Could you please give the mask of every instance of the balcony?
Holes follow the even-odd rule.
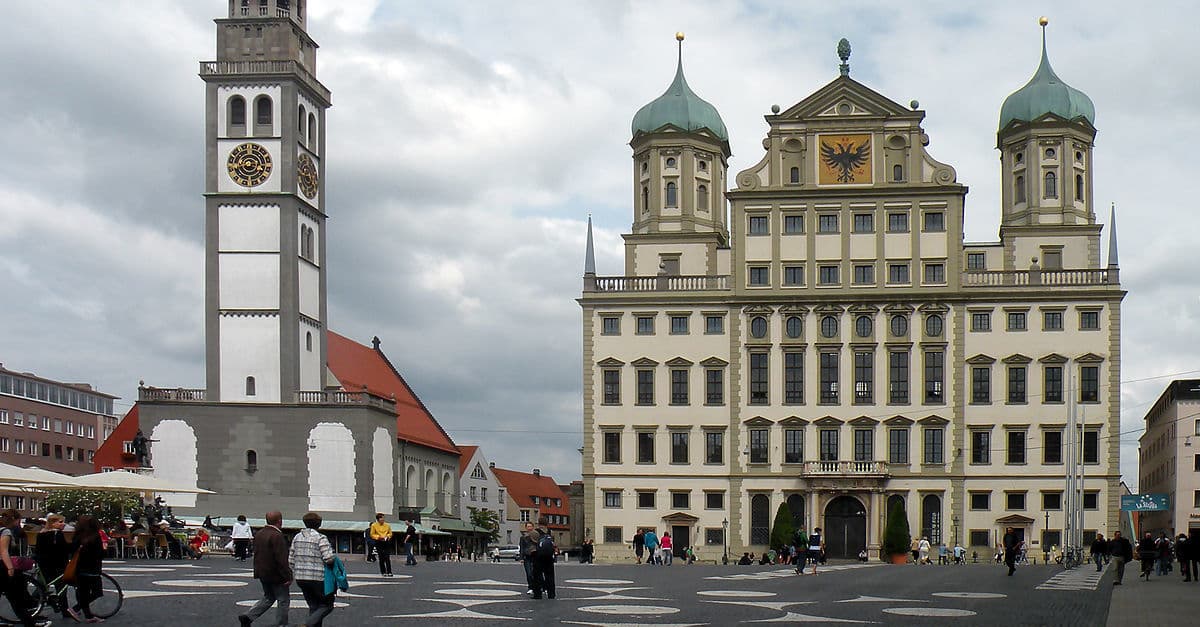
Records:
[[[804,463],[802,472],[804,476],[811,477],[885,477],[890,475],[888,464],[883,461],[812,461]]]
[[[339,390],[322,390],[320,391],[300,391],[295,393],[295,403],[303,405],[311,404],[324,405],[365,405],[375,407],[390,412],[395,412],[395,400],[379,396],[367,391],[352,392]]]
[[[294,60],[243,60],[241,61],[207,61],[200,64],[200,77],[217,76],[260,76],[278,79],[282,76],[298,76],[304,84],[321,97],[326,103],[331,102],[331,92],[323,85],[300,63]]]
[[[660,275],[658,276],[624,276],[602,277],[586,277],[584,292],[678,292],[723,291],[729,290],[729,275]]]
[[[169,401],[192,402],[204,402],[206,399],[206,389],[174,388],[164,388],[148,387],[143,385],[139,385],[138,392],[138,401]]]
[[[962,284],[963,288],[982,287],[1041,287],[1045,286],[1060,287],[1095,287],[1109,285],[1119,285],[1119,270],[1115,268],[1101,269],[1031,270],[1006,271],[1002,270],[986,271],[969,271],[962,274]]]

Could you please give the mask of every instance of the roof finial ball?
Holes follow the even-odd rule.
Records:
[[[675,37],[677,41],[682,42],[685,38],[685,34],[681,31],[675,34]]]
[[[1048,18],[1044,16],[1040,16],[1038,21],[1039,25],[1043,27],[1043,28],[1047,26],[1049,22]]]
[[[848,62],[851,52],[850,42],[846,38],[842,38],[838,43],[837,48],[837,52],[839,57],[842,62],[839,66],[841,76],[849,76],[849,66]]]

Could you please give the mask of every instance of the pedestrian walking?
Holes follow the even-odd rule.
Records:
[[[1175,556],[1179,563],[1184,582],[1190,582],[1192,578],[1190,570],[1190,557],[1191,551],[1195,549],[1190,543],[1187,536],[1181,533],[1176,539],[1175,546]]]
[[[77,622],[98,623],[103,620],[93,615],[89,604],[102,596],[102,566],[104,551],[100,536],[100,525],[94,517],[83,514],[75,523],[75,534],[71,552],[76,556],[76,604],[65,611]]]
[[[36,545],[36,562],[44,578],[48,581],[53,582],[53,590],[55,594],[60,594],[66,585],[61,579],[71,555],[70,546],[64,535],[65,519],[62,515],[51,514],[46,517],[45,527],[38,534]],[[60,605],[59,610],[63,617],[67,616],[66,608]]]
[[[660,541],[660,546],[661,562],[666,565],[671,565],[673,560],[672,552],[673,548],[672,539],[669,532],[664,532],[662,539]]]
[[[656,533],[653,529],[647,529],[644,534],[644,541],[647,554],[647,562],[645,563],[652,565],[658,563],[658,552],[659,540]]]
[[[795,550],[795,554],[794,561],[796,574],[802,575],[807,562],[807,557],[808,537],[802,525],[794,532],[793,539]]]
[[[536,531],[538,535],[535,548],[532,557],[533,568],[532,573],[532,595],[534,599],[541,599],[544,593],[548,599],[556,599],[554,564],[555,556],[557,548],[550,533],[543,528]]]
[[[403,540],[406,553],[406,566],[413,566],[417,565],[414,555],[414,545],[418,540],[418,536],[415,527],[411,521],[406,521],[406,528]]]
[[[380,573],[384,578],[393,576],[390,556],[393,533],[390,526],[386,521],[384,513],[376,513],[375,522],[370,525],[369,530],[371,538],[375,544]]]
[[[816,576],[818,563],[821,560],[823,547],[821,529],[820,527],[816,527],[808,537],[808,558],[812,563],[813,568],[811,574]]]
[[[1133,549],[1130,541],[1122,536],[1120,531],[1115,531],[1112,538],[1108,543],[1109,552],[1116,562],[1116,576],[1112,585],[1122,585],[1122,582],[1126,564],[1133,560]]]
[[[594,564],[594,544],[592,539],[588,538],[584,542],[581,548],[581,563],[586,564]]]
[[[931,564],[930,553],[931,545],[928,539],[923,537],[918,544],[919,563],[924,564]]]
[[[1144,577],[1148,583],[1158,556],[1158,550],[1154,539],[1151,533],[1147,532],[1138,544],[1138,559],[1141,561],[1142,571],[1139,577]]]
[[[1190,580],[1193,582],[1200,582],[1200,530],[1194,529],[1189,531],[1188,546],[1188,561],[1191,572]]]
[[[1015,564],[1017,557],[1017,553],[1022,543],[1020,536],[1015,531],[1013,527],[1008,527],[1003,537],[1002,542],[1004,553],[1004,561],[1008,568],[1008,576],[1012,576],[1015,571]]]
[[[1095,562],[1097,572],[1102,572],[1104,557],[1109,551],[1108,544],[1101,533],[1097,533],[1090,547],[1090,553],[1091,559]]]
[[[914,538],[911,544],[910,548],[912,557],[914,564],[920,564],[921,562],[919,556],[920,538]]]
[[[288,557],[288,563],[292,570],[294,578],[303,595],[310,613],[303,624],[307,627],[321,627],[325,617],[333,611],[335,592],[325,593],[325,572],[327,567],[332,567],[334,562],[334,552],[328,538],[318,531],[322,523],[322,517],[313,512],[308,512],[301,518],[305,527],[293,538]]]
[[[1169,536],[1165,532],[1161,532],[1160,537],[1156,540],[1155,545],[1158,553],[1157,572],[1159,576],[1164,576],[1168,574],[1171,569],[1173,550],[1172,542]]]
[[[534,570],[534,559],[540,534],[534,527],[533,522],[526,522],[520,539],[518,548],[523,562],[527,585],[527,594],[533,595],[535,587],[533,568]]]
[[[248,558],[249,549],[253,536],[252,530],[245,515],[239,515],[232,528],[231,534],[231,538],[234,544],[234,557],[239,561],[244,561]]]
[[[961,546],[961,543],[956,543],[953,549],[954,561],[955,564],[965,564],[965,556],[966,548]]]
[[[645,536],[644,531],[640,528],[638,528],[633,538],[633,549],[635,553],[637,564],[641,564],[645,548]]]
[[[290,605],[290,588],[293,576],[288,560],[288,545],[282,533],[282,512],[273,511],[266,514],[266,525],[255,534],[253,542],[254,548],[253,562],[254,566],[254,578],[258,579],[263,589],[263,597],[246,613],[238,617],[241,627],[247,627],[268,610],[272,605],[276,605],[276,613],[275,626],[284,627],[288,624],[288,613]]]
[[[20,557],[15,532],[20,532],[21,518],[16,509],[7,509],[0,513],[0,561],[4,564],[0,570],[3,574],[0,584],[4,594],[23,627],[38,627],[51,624],[49,620],[35,618],[31,612],[32,600],[29,595],[23,572],[16,568],[15,558]]]

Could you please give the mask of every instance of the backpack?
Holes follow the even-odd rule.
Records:
[[[536,552],[536,556],[540,558],[551,559],[554,555],[554,542],[549,534],[542,535],[537,544]]]

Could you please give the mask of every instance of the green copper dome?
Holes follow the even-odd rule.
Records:
[[[1095,110],[1092,100],[1084,93],[1064,83],[1051,68],[1046,51],[1044,32],[1041,62],[1032,79],[1024,86],[1006,98],[1001,109],[999,127],[1002,131],[1013,120],[1030,122],[1050,112],[1070,121],[1082,117],[1094,126]]]
[[[680,59],[673,82],[661,96],[642,107],[635,115],[632,122],[632,135],[654,132],[667,125],[671,125],[689,131],[708,130],[721,140],[728,141],[727,129],[715,107],[695,94],[688,85],[684,76]]]

